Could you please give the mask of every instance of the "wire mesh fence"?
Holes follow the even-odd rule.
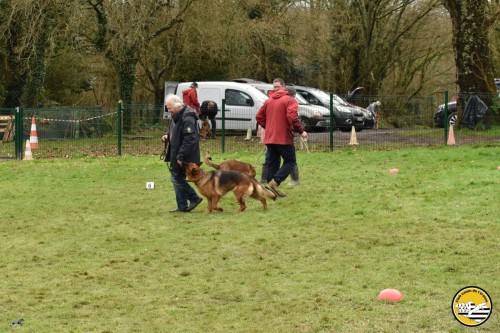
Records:
[[[40,148],[31,152],[35,159],[43,158],[100,157],[127,155],[160,155],[164,148],[161,138],[167,129],[170,120],[164,117],[164,107],[148,104],[118,105],[114,108],[104,108],[96,106],[61,107],[53,108],[25,108],[22,117],[22,142],[29,140],[32,135],[32,127],[34,123]],[[378,129],[372,128],[360,128],[348,130],[340,130],[332,127],[310,128],[308,142],[302,142],[297,134],[295,140],[297,150],[322,151],[330,151],[351,146],[361,146],[377,149],[425,146],[446,145],[449,138],[449,127],[436,127],[435,118],[437,107],[444,102],[434,97],[378,96],[365,96],[351,102],[362,107],[376,101],[380,101]],[[230,112],[221,110],[217,116],[216,137],[201,139],[201,150],[217,153],[245,151],[258,153],[263,151],[264,146],[257,134],[257,128],[254,114],[234,116],[237,112],[233,106]],[[480,122],[472,129],[456,123],[453,133],[456,145],[486,144],[496,145],[500,143],[500,124],[498,96],[494,96],[490,109]],[[14,140],[3,140],[4,133],[0,132],[0,158],[14,158],[16,153]],[[13,109],[0,109],[0,115],[15,115]]]

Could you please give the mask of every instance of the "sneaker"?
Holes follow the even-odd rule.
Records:
[[[186,212],[189,212],[196,208],[203,200],[203,198],[199,197],[201,198],[197,198],[199,199],[195,201],[191,201],[190,204],[186,210]]]
[[[300,184],[298,180],[291,180],[288,185],[291,186],[296,186]]]
[[[269,187],[268,188],[274,193],[278,196],[281,197],[286,197],[287,195],[279,190],[278,188],[279,186],[273,178],[269,183]]]

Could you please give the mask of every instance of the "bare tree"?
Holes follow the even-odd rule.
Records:
[[[371,94],[378,93],[384,81],[395,73],[416,74],[427,63],[440,56],[438,43],[428,43],[424,46],[420,43],[415,43],[429,22],[425,21],[440,2],[436,0],[419,1],[413,0],[394,1],[386,0],[357,0],[353,1],[332,1],[329,6],[331,18],[332,36],[332,42],[339,46],[332,48],[337,51],[332,53],[332,61],[340,64],[345,71],[343,78],[348,77],[351,85],[350,89],[360,85],[364,86],[366,91]],[[404,80],[410,83],[413,75]],[[399,93],[404,93],[405,89],[399,89]]]
[[[120,98],[125,104],[131,104],[133,100],[133,94],[136,81],[136,71],[141,52],[146,44],[182,22],[182,18],[186,11],[196,0],[168,1],[146,0],[124,0],[120,1],[106,0],[85,0],[95,14],[96,25],[92,42],[98,51],[103,53],[112,63],[117,73]],[[132,118],[127,108],[124,117],[124,131],[130,131]]]

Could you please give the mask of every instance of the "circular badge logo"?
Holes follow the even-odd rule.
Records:
[[[470,286],[464,288],[457,292],[452,301],[452,312],[457,321],[466,326],[470,327],[479,326],[488,320],[492,312],[492,302],[487,292],[479,287]]]

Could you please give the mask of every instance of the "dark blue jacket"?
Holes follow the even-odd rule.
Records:
[[[196,163],[200,162],[199,130],[197,124],[198,116],[195,110],[188,106],[184,106],[179,112],[172,115],[172,120],[168,132],[169,143],[165,159],[165,162],[170,162],[170,168],[171,172],[184,172],[183,168],[177,164],[177,160],[184,162],[191,162]]]

